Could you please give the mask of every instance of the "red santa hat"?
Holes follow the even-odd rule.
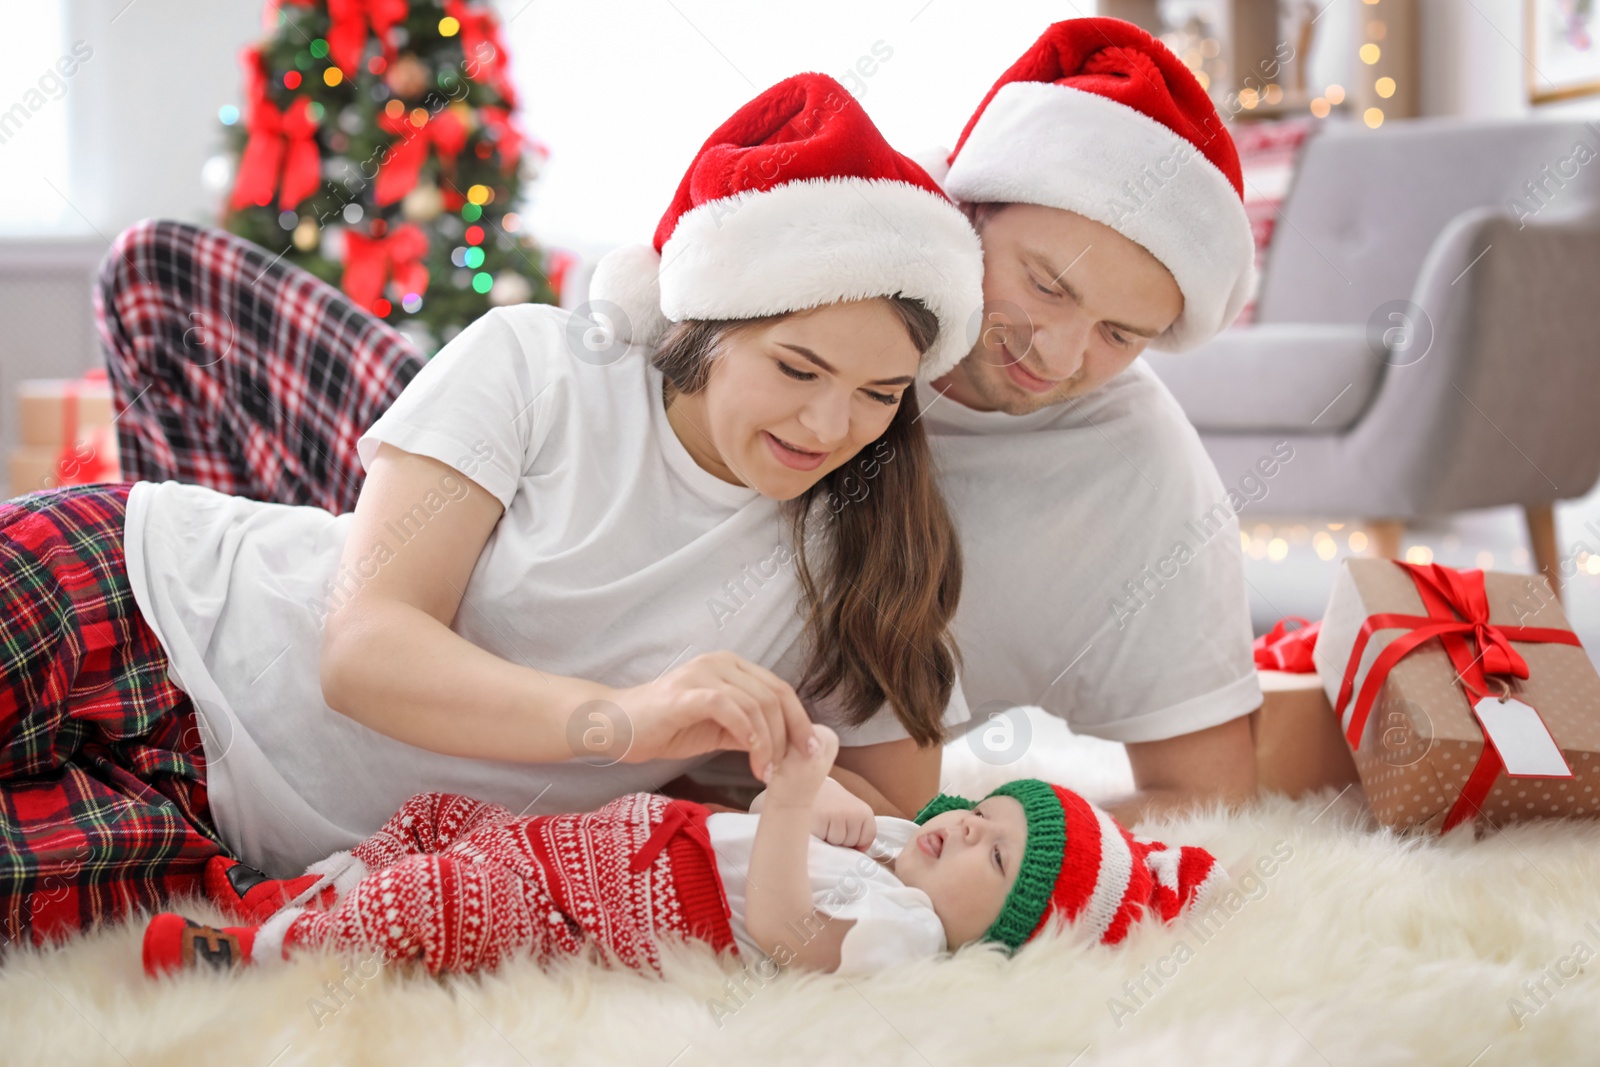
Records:
[[[969,351],[968,323],[982,305],[982,261],[979,240],[967,220],[920,166],[891,148],[852,95],[830,76],[808,73],[785,79],[742,107],[709,138],[695,156],[649,246],[624,247],[607,254],[597,265],[589,290],[590,301],[609,301],[622,311],[614,329],[621,340],[651,345],[670,322],[746,318],[800,311],[840,301],[899,295],[920,300],[939,320],[939,336],[919,367],[919,376],[930,381],[952,368]]]
[[[1254,246],[1242,199],[1243,183],[1236,148],[1208,95],[1189,68],[1164,45],[1136,25],[1112,18],[1082,18],[1055,23],[1002,75],[970,119],[949,159],[943,188],[959,201],[1028,203],[1069,210],[1113,228],[1149,251],[1170,270],[1186,302],[1178,320],[1151,345],[1173,352],[1193,348],[1232,323],[1246,301],[1253,272]]]
[[[1161,842],[1131,834],[1108,813],[1072,790],[1037,779],[1018,779],[996,788],[988,796],[1011,796],[1022,805],[1028,829],[1017,877],[997,919],[982,937],[1014,950],[1049,928],[1070,926],[1089,939],[1108,945],[1120,943],[1135,923],[1149,913],[1169,923],[1183,915],[1208,908],[1227,875],[1209,851],[1193,846],[1169,847]],[[972,809],[976,802],[941,792],[913,818],[919,825],[947,811]]]

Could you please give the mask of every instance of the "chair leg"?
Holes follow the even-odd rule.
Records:
[[[1401,547],[1406,528],[1405,522],[1397,520],[1373,520],[1365,524],[1371,538],[1375,557],[1386,559],[1398,559],[1401,555]]]
[[[1524,513],[1533,557],[1538,571],[1544,574],[1557,598],[1561,597],[1561,585],[1553,509],[1553,504],[1524,506]]]

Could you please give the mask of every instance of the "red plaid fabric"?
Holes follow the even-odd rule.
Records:
[[[306,271],[233,234],[171,220],[149,219],[121,232],[102,263],[93,302],[116,407],[122,475],[130,481],[172,479],[258,500],[322,507],[336,514],[353,510],[363,478],[355,441],[388,407],[426,361],[406,338]]]
[[[531,955],[541,962],[600,949],[602,957],[642,971],[660,971],[660,944],[664,938],[703,940],[719,950],[734,947],[726,902],[704,822],[709,811],[698,804],[645,793],[625,795],[591,813],[517,817],[504,807],[450,794],[430,793],[413,796],[380,831],[351,851],[368,869],[366,874],[332,909],[283,914],[282,952],[298,947],[320,947],[355,953],[376,952],[391,960],[420,960],[432,974],[489,968],[512,955]],[[257,952],[274,949],[258,936]]]
[[[129,485],[100,483],[39,491],[0,503],[0,612],[7,622],[0,643],[0,945],[30,938],[36,944],[154,905],[170,894],[198,892],[207,859],[226,852],[209,816],[200,730],[190,698],[167,679],[167,655],[137,609],[126,575],[122,536]]]

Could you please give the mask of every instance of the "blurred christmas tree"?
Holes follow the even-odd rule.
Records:
[[[237,165],[221,224],[343,290],[356,303],[405,332],[429,356],[492,305],[556,301],[545,254],[522,231],[515,209],[542,153],[514,123],[518,100],[508,77],[509,59],[492,9],[460,0],[267,0],[264,40],[242,51],[247,86],[242,116],[223,108]]]

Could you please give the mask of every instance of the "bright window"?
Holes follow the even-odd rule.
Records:
[[[64,6],[59,0],[32,0],[28,3],[7,5],[4,33],[0,33],[0,228],[9,231],[47,230],[64,223],[72,212],[62,195],[69,196],[68,103],[73,79],[61,70],[77,71],[66,36]]]

